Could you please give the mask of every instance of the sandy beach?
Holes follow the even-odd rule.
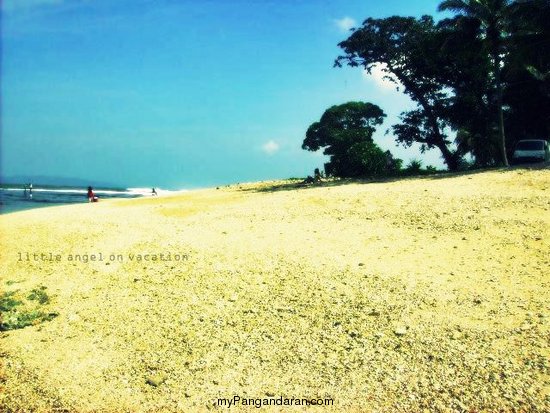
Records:
[[[3,321],[25,308],[36,308],[49,316],[26,327],[0,332],[1,369],[0,412],[183,412],[196,411],[541,412],[550,411],[550,170],[513,169],[372,183],[334,182],[299,188],[289,182],[269,182],[199,190],[173,196],[121,200],[29,210],[0,216],[1,244],[1,293],[21,302]],[[217,399],[247,399],[313,399],[325,402],[323,406],[224,406]],[[29,294],[42,290],[46,296],[41,304]]]

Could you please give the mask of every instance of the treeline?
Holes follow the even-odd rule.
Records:
[[[417,105],[415,109],[400,114],[400,123],[390,127],[397,142],[407,147],[419,142],[422,152],[433,149],[439,150],[449,170],[458,170],[464,167],[464,157],[471,154],[475,167],[506,165],[516,141],[529,138],[546,139],[550,136],[550,0],[446,0],[440,4],[439,11],[449,13],[453,16],[436,21],[431,15],[418,18],[396,16],[380,19],[367,18],[347,39],[338,44],[344,53],[335,60],[335,66],[359,67],[370,73],[375,68],[382,69],[391,81]],[[327,168],[331,173],[341,176],[356,176],[373,174],[365,164],[380,163],[384,153],[386,172],[391,172],[399,162],[380,150],[371,139],[374,128],[382,123],[384,114],[378,106],[368,103],[351,102],[327,110],[319,122],[312,124],[308,130],[302,148],[309,150],[323,149],[330,158]]]

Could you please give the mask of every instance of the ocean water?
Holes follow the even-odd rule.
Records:
[[[29,209],[59,205],[82,203],[88,203],[87,192],[87,188],[77,187],[62,187],[33,185],[32,196],[30,196],[28,189],[25,194],[24,185],[0,185],[0,214],[9,213]],[[99,202],[101,199],[118,198],[133,198],[145,196],[151,196],[151,188],[106,189],[94,189],[95,195],[99,197]],[[157,189],[158,194],[168,192]]]

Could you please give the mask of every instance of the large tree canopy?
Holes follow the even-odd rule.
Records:
[[[456,132],[455,142],[461,155],[472,154],[478,166],[485,166],[494,165],[501,157],[498,129],[495,114],[495,92],[491,82],[491,60],[484,50],[484,43],[479,37],[479,23],[471,19],[465,19],[460,16],[440,21],[438,26],[441,60],[441,76],[440,81],[450,92],[446,111],[441,114],[446,120],[447,124]]]
[[[501,164],[507,165],[507,158],[516,141],[527,138],[549,138],[550,132],[550,0],[445,0],[440,5],[439,10],[455,14],[436,23],[430,15],[419,18],[394,16],[382,19],[369,18],[345,40],[339,44],[345,53],[336,59],[335,65],[340,67],[344,64],[354,67],[361,67],[370,73],[375,68],[381,68],[394,84],[418,104],[415,109],[401,114],[401,123],[391,126],[397,142],[407,146],[418,143],[422,151],[434,148],[439,149],[445,162],[450,170],[458,169],[465,154],[473,155],[476,165],[481,166]]]
[[[444,131],[447,126],[444,115],[448,102],[448,91],[445,84],[441,82],[442,53],[438,31],[432,17],[424,16],[420,18],[394,16],[389,18],[379,19],[367,18],[361,27],[354,31],[349,38],[339,44],[346,54],[336,58],[335,65],[341,67],[344,62],[353,67],[361,66],[370,73],[374,67],[379,67],[388,74],[388,79],[392,81],[418,104],[418,109],[411,112],[402,114],[403,125],[394,128],[397,141],[409,147],[414,142],[421,143],[421,150],[436,148],[440,150],[449,169],[454,170],[459,166],[459,155],[450,148],[451,143]]]
[[[516,139],[550,137],[550,0],[520,0],[511,5],[511,9],[509,26],[510,34],[510,44],[509,63],[504,69],[504,77],[507,83],[507,87],[504,93],[504,102],[509,108],[510,115],[507,120],[506,128]]]
[[[507,26],[510,21],[509,17],[511,12],[511,0],[445,0],[439,6],[439,11],[452,11],[458,14],[459,25],[462,19],[466,19],[473,20],[478,26],[479,37],[483,42],[485,54],[491,58],[492,76],[492,84],[494,85],[495,95],[496,118],[500,137],[501,160],[504,165],[508,166],[504,125],[502,72],[503,56],[506,52],[504,35],[508,33]]]
[[[376,146],[372,138],[377,126],[382,124],[385,116],[384,112],[376,104],[361,102],[349,102],[341,105],[333,106],[326,110],[319,121],[312,124],[308,129],[302,145],[303,149],[314,151],[322,149],[324,154],[331,157],[326,167],[327,171],[336,176],[351,177],[377,174],[382,171],[395,167],[395,160],[389,155]]]
[[[326,155],[333,155],[339,153],[342,146],[346,146],[364,141],[372,141],[372,135],[375,130],[375,126],[383,124],[384,112],[376,105],[371,103],[357,102],[348,102],[348,103],[333,106],[326,110],[319,121],[314,123],[308,128],[302,148],[313,151],[323,148]]]

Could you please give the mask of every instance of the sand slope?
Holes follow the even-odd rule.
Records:
[[[21,296],[42,285],[51,297],[45,309],[60,314],[52,321],[1,333],[2,388],[0,394],[0,411],[130,412],[228,410],[217,405],[217,398],[260,398],[281,397],[334,398],[334,406],[306,409],[317,411],[550,411],[549,321],[550,293],[550,170],[515,170],[369,184],[353,183],[273,191],[268,183],[191,192],[179,196],[105,202],[34,210],[0,216],[2,239],[0,276],[2,291],[17,291]],[[60,261],[19,261],[18,252],[60,255]],[[104,261],[69,261],[71,254],[101,254]],[[262,409],[262,411],[302,411],[301,407]],[[260,411],[252,407],[238,406],[235,411]]]

